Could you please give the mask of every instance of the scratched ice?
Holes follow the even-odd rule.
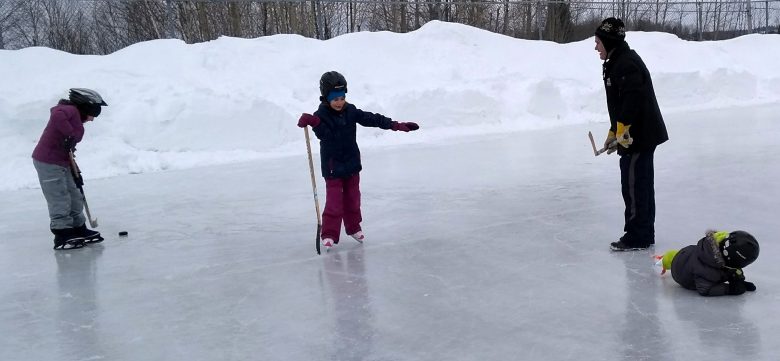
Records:
[[[586,136],[588,129],[602,135],[604,124],[578,125],[492,136],[471,136],[445,142],[364,150],[362,181],[365,245],[344,237],[332,252],[317,257],[313,246],[316,223],[306,158],[298,157],[88,181],[86,191],[107,240],[102,244],[71,252],[53,252],[44,200],[38,189],[1,192],[0,225],[0,360],[711,360],[777,360],[780,320],[775,316],[780,295],[778,233],[780,157],[778,106],[666,114],[671,140],[656,151],[657,243],[654,251],[611,254],[607,245],[620,235],[623,211],[616,156],[593,156]],[[697,242],[707,228],[749,230],[761,241],[761,257],[745,271],[759,290],[739,297],[705,298],[681,288],[652,267],[651,254]],[[121,229],[130,232],[126,239],[115,236]]]

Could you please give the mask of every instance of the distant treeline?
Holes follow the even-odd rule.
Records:
[[[436,0],[349,1],[345,0],[302,1],[234,0],[186,1],[180,0],[0,0],[0,49],[17,49],[34,46],[43,46],[78,54],[107,54],[141,41],[165,38],[177,38],[189,43],[208,41],[223,35],[248,38],[284,33],[324,39],[355,31],[379,31],[408,32],[419,28],[427,22],[433,20],[461,23],[517,38],[550,40],[563,43],[589,38],[601,19],[611,16],[621,17],[626,23],[629,30],[665,31],[689,40],[712,40],[729,38],[752,32],[778,33],[780,21],[780,0],[764,1],[630,1],[584,1]]]

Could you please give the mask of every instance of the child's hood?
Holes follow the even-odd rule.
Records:
[[[706,232],[706,236],[698,242],[698,246],[701,251],[699,257],[702,262],[713,267],[721,268],[725,266],[725,261],[720,250],[720,243],[728,236],[728,232],[718,232],[710,230]],[[725,233],[725,237],[722,235]]]

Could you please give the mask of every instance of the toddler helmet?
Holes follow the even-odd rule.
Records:
[[[332,90],[343,90],[346,94],[347,90],[347,82],[343,75],[336,71],[330,71],[325,73],[321,77],[319,86],[320,88],[321,95],[324,99]]]
[[[759,254],[760,248],[756,239],[746,231],[735,231],[730,233],[728,237],[721,243],[721,251],[724,257],[727,266],[735,268],[743,268],[754,262],[757,258]]]
[[[77,108],[84,114],[96,117],[101,113],[101,106],[107,106],[107,105],[98,92],[90,89],[82,88],[70,88],[69,100],[76,105]]]

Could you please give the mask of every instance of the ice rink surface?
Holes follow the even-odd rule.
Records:
[[[439,143],[363,150],[362,192],[365,244],[361,245],[344,235],[333,251],[317,257],[314,248],[316,221],[306,156],[204,168],[86,181],[87,198],[107,241],[81,250],[53,252],[45,203],[39,188],[0,193],[0,360],[624,360],[780,360],[780,319],[776,317],[780,296],[779,234],[780,105],[769,106],[665,115],[671,140],[657,149],[655,160],[657,214],[655,250],[612,254],[607,246],[621,235],[623,211],[617,155],[593,157],[586,134],[591,129],[599,142],[607,131],[605,122],[510,134],[461,138]],[[696,243],[710,229],[751,231],[761,243],[761,257],[744,271],[758,291],[740,296],[707,298],[683,289],[653,267],[652,254]],[[324,203],[324,183],[318,174],[321,207]],[[118,231],[129,231],[129,237],[117,237]],[[80,164],[87,177],[91,165]]]

